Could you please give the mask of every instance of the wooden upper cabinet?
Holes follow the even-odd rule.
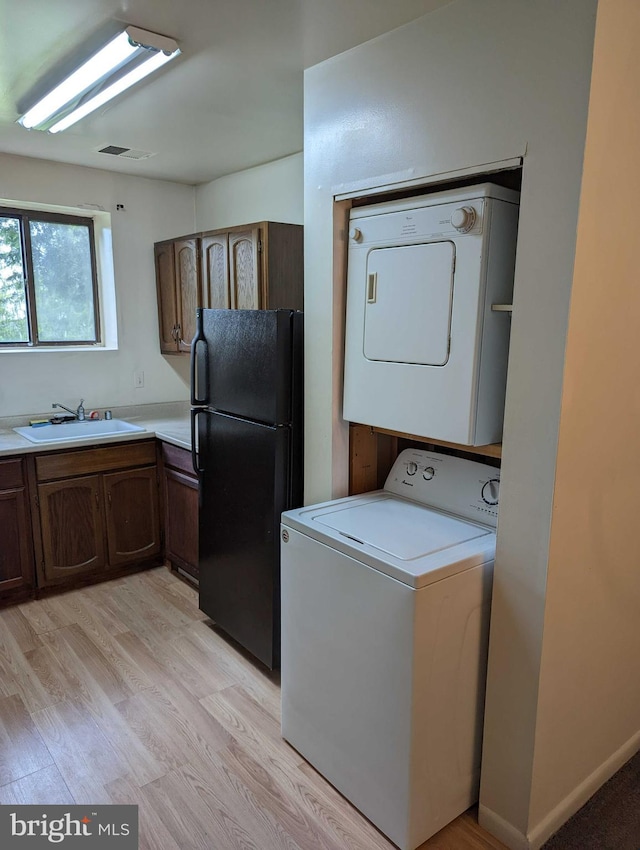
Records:
[[[177,310],[175,260],[174,243],[158,243],[154,247],[159,323],[160,347],[162,353],[177,353],[176,328],[178,323]]]
[[[200,241],[197,236],[169,242],[157,243],[154,247],[158,304],[160,343],[161,352],[167,354],[189,352],[195,331],[195,310],[201,303],[200,258],[199,259]]]
[[[229,279],[228,244],[228,237],[227,233],[202,236],[201,246],[202,264],[202,285],[203,307],[207,308],[222,309],[232,307]]]
[[[230,307],[240,309],[303,309],[304,293],[303,226],[268,221],[260,223],[230,228],[225,232],[216,232],[215,237],[220,240],[226,235],[228,242],[228,263],[229,269]],[[203,240],[212,238],[215,234],[204,234]]]
[[[196,310],[202,303],[200,292],[199,241],[196,237],[175,242],[176,291],[178,306],[177,345],[179,352],[189,352],[196,329],[195,322]]]
[[[261,259],[263,282],[264,302],[261,306],[267,309],[290,309],[303,311],[304,307],[304,267],[303,244],[303,227],[299,225],[286,224],[274,222],[266,222],[263,227]]]
[[[259,309],[264,306],[261,299],[259,258],[260,240],[259,227],[250,230],[229,232],[229,273],[231,296],[231,306],[236,309]]]
[[[215,233],[203,236],[201,240],[203,288],[203,307],[217,309],[257,309],[261,308],[260,285],[261,271],[259,262],[260,234],[259,227],[247,230]]]
[[[237,226],[155,244],[161,351],[172,354],[189,352],[195,329],[195,307],[222,309],[303,309],[303,226],[273,222],[260,222],[241,226]]]

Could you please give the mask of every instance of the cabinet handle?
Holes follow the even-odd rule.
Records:
[[[96,506],[99,507],[100,503],[99,498],[99,494],[97,491],[95,494]]]
[[[112,496],[111,491],[107,491],[107,498],[109,506],[110,508],[112,504]]]

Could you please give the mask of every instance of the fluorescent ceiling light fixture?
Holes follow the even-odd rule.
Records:
[[[49,132],[56,133],[66,129],[125,90],[164,65],[173,58],[175,54],[168,55],[161,52],[153,54],[140,65],[92,98],[81,105],[61,120],[50,127]]]
[[[64,130],[167,63],[180,54],[177,43],[172,39],[133,27],[128,28],[113,38],[39,101],[19,119],[19,123],[27,129],[41,129],[55,133]]]

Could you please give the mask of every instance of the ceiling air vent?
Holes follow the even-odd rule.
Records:
[[[156,155],[155,152],[151,152],[112,145],[108,145],[104,147],[95,149],[98,153],[136,160],[142,160]]]

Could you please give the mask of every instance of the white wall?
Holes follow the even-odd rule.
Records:
[[[74,207],[92,203],[111,213],[119,340],[118,351],[42,352],[0,353],[0,417],[46,412],[53,400],[75,407],[81,395],[86,398],[86,408],[115,406],[188,399],[188,357],[164,357],[159,353],[153,242],[201,230],[263,220],[303,223],[303,157],[299,154],[228,176],[196,188],[170,182],[132,177],[104,171],[0,154],[0,197],[20,202],[50,204]],[[145,387],[133,388],[133,371],[144,371]],[[116,204],[124,204],[125,211],[116,211]]]
[[[640,181],[637,153],[640,148],[640,113],[637,108],[640,77],[637,46],[640,41],[640,6],[636,0],[599,0],[592,83],[566,355],[545,614],[532,796],[531,823],[541,825],[542,837],[558,826],[558,815],[574,812],[603,781],[640,747],[640,573],[637,537],[640,471],[640,454],[636,448],[640,431],[640,392],[638,388],[638,318],[640,314],[636,210]]]
[[[273,221],[297,224],[303,224],[303,154],[299,153],[270,163],[225,176],[196,188],[196,222],[198,231],[210,230],[260,221]]]
[[[112,233],[117,305],[119,346],[118,351],[46,352],[30,351],[18,353],[0,352],[0,417],[46,412],[55,400],[73,407],[84,396],[86,409],[188,399],[188,364],[185,358],[164,358],[159,351],[153,242],[193,231],[195,227],[195,189],[169,182],[127,176],[110,172],[2,154],[0,158],[0,197],[22,202],[54,204],[75,207],[84,204],[96,204],[112,214]],[[133,372],[144,371],[144,388],[133,389]],[[116,211],[116,204],[124,204],[124,211]]]
[[[470,168],[525,155],[503,453],[502,493],[495,579],[482,789],[482,818],[515,847],[531,825],[531,792],[549,540],[568,305],[571,289],[596,5],[595,0],[537,0],[515,3],[502,0],[459,0],[410,24],[305,72],[305,127],[306,501],[318,501],[346,492],[348,464],[346,428],[340,417],[340,384],[344,298],[343,269],[334,267],[333,197],[337,194],[391,185]]]

